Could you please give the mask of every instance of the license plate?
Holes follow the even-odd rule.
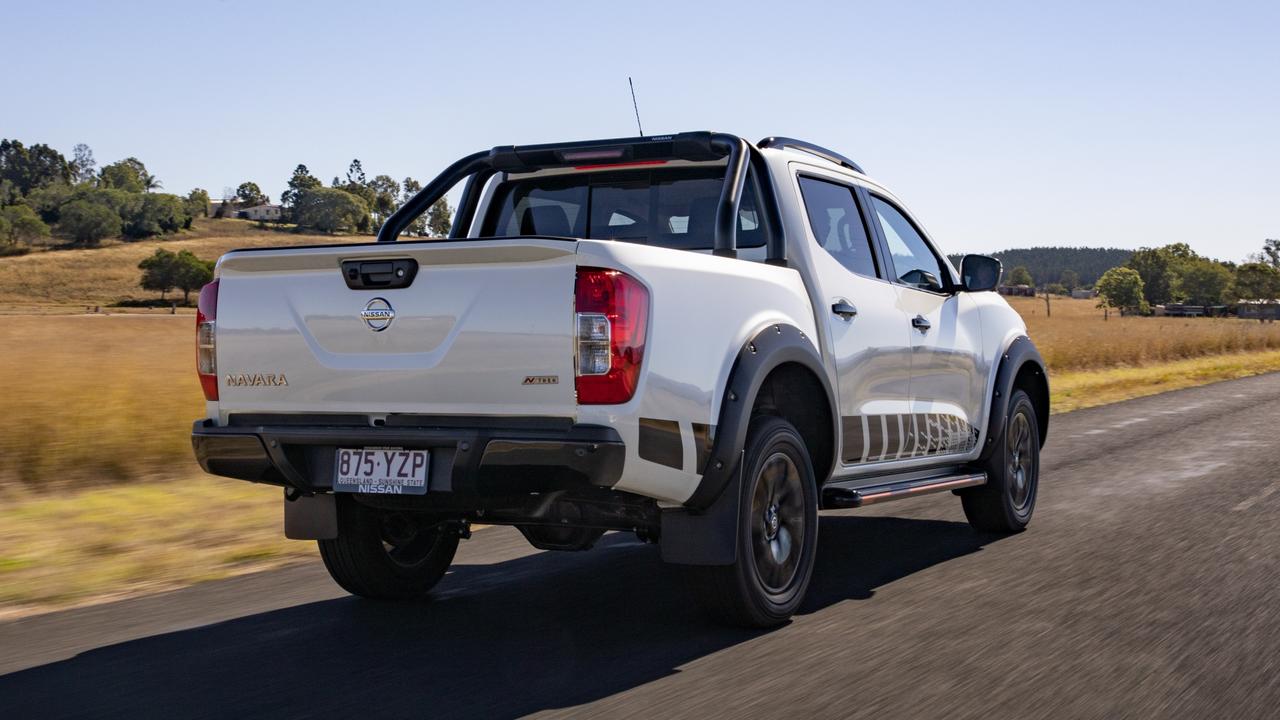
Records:
[[[373,447],[359,449],[341,448],[336,451],[333,490],[337,492],[383,494],[402,494],[421,495],[426,493],[429,464],[429,451]]]

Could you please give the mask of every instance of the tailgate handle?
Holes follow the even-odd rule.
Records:
[[[341,262],[342,274],[348,287],[352,289],[396,289],[410,286],[418,269],[417,261],[410,258],[372,261],[350,260]]]

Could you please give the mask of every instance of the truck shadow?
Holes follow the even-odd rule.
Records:
[[[8,717],[103,716],[151,717],[348,716],[512,717],[599,700],[679,672],[680,666],[763,634],[708,625],[691,605],[673,568],[661,564],[656,548],[610,534],[589,554],[540,553],[489,565],[459,564],[441,586],[437,598],[421,604],[387,604],[347,598],[317,602],[100,648],[69,659],[0,677],[0,694]],[[978,534],[962,523],[900,518],[838,515],[822,517],[820,557],[802,616],[844,601],[871,599],[876,588],[929,567],[978,550],[997,537]]]

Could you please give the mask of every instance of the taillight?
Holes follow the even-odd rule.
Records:
[[[636,279],[616,270],[582,267],[577,272],[575,292],[576,351],[576,381],[577,399],[580,404],[615,404],[627,402],[633,396],[638,382],[646,338],[649,296],[647,289]]]
[[[219,400],[216,361],[216,322],[218,289],[219,281],[215,280],[202,288],[199,294],[196,319],[196,359],[197,371],[206,400]]]

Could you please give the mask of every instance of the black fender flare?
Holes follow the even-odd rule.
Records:
[[[826,396],[833,435],[829,467],[834,467],[838,444],[839,422],[837,400],[820,355],[810,339],[795,326],[780,323],[769,325],[760,331],[740,349],[729,374],[716,428],[714,442],[699,485],[681,508],[663,511],[660,540],[663,559],[668,562],[705,565],[731,564],[736,561],[736,534],[742,481],[740,467],[753,406],[764,382],[773,370],[785,364],[794,363],[806,368],[817,378]]]
[[[1002,437],[1008,418],[1009,399],[1013,392],[1015,383],[1023,369],[1029,365],[1036,376],[1042,396],[1032,400],[1042,400],[1045,411],[1043,417],[1037,418],[1040,431],[1040,444],[1042,448],[1047,437],[1049,418],[1048,410],[1049,396],[1049,383],[1044,361],[1034,344],[1027,336],[1022,335],[1015,338],[1009,346],[1001,355],[993,389],[985,443],[979,458],[980,463],[987,461],[997,445],[996,441]]]

